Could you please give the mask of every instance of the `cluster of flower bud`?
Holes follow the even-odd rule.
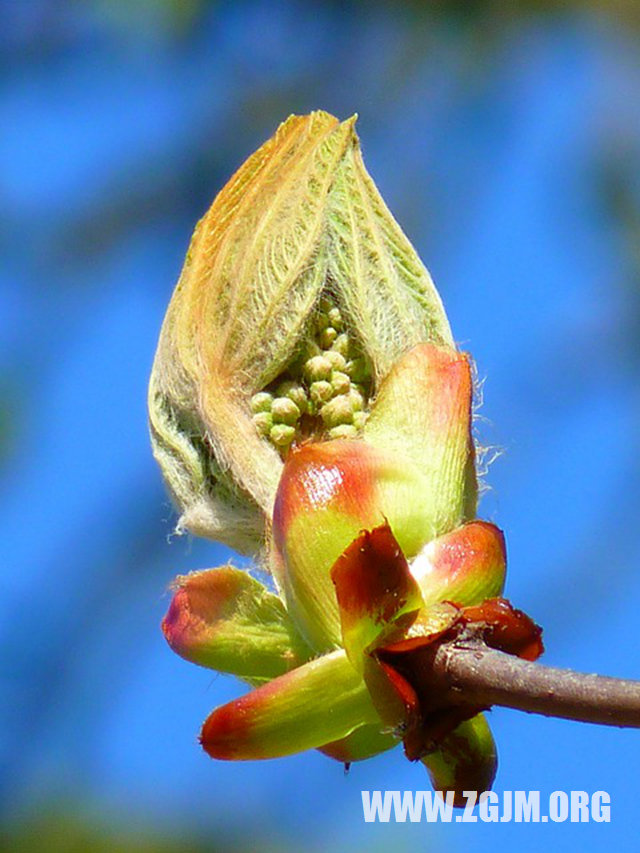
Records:
[[[253,395],[251,402],[252,417],[258,432],[282,452],[286,451],[296,437],[309,433],[324,432],[329,439],[357,437],[365,424],[371,392],[371,369],[357,344],[345,329],[340,311],[326,296],[319,303],[313,326],[314,336],[306,341],[299,356],[283,375],[266,389]]]

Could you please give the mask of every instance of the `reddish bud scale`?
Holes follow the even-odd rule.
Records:
[[[481,521],[474,521],[459,527],[427,544],[411,564],[411,572],[418,582],[426,605],[447,599],[461,605],[477,604],[487,598],[499,595],[503,591],[506,569],[506,555],[504,535],[495,525]]]
[[[311,654],[288,615],[281,600],[246,572],[229,566],[196,572],[177,578],[173,599],[162,624],[164,635],[172,649],[184,658],[200,665],[249,679],[273,678],[304,662]]]
[[[162,630],[169,645],[177,653],[190,659],[197,658],[197,649],[204,644],[206,635],[234,604],[235,598],[241,587],[240,579],[235,572],[218,569],[214,575],[206,571],[195,573],[178,581],[179,585],[175,592],[168,611],[162,622]]]
[[[255,728],[253,721],[256,691],[252,691],[236,700],[217,709],[209,716],[203,725],[199,739],[204,750],[213,758],[224,760],[243,760],[259,759],[272,756],[263,755],[260,745],[260,738],[252,737],[252,732]]]
[[[213,711],[204,724],[201,734],[201,744],[211,757],[220,759],[247,760],[280,757],[341,740],[363,725],[379,724],[379,718],[362,681],[341,650],[317,658],[255,689],[249,693]]]
[[[411,460],[419,472],[428,479],[429,487],[422,495],[416,495],[415,500],[423,501],[422,514],[432,528],[430,538],[445,533],[459,525],[462,521],[475,515],[477,492],[474,448],[471,430],[473,384],[468,355],[454,349],[425,342],[414,347],[399,359],[383,382],[365,429],[365,440],[382,449],[396,452]]]
[[[310,443],[291,451],[283,470],[274,506],[273,521],[275,543],[282,554],[287,552],[286,534],[292,521],[300,514],[320,512],[329,507],[359,520],[371,515],[374,510],[373,504],[376,467],[372,462],[377,452],[362,443],[358,443],[358,453],[352,452],[353,442],[340,440],[321,443]]]
[[[464,791],[474,791],[479,794],[491,788],[497,768],[497,755],[492,736],[483,714],[481,714],[460,724],[449,734],[443,738],[438,749],[421,759],[427,768],[435,790],[445,792],[454,791],[454,806],[463,807],[468,803]]]
[[[473,717],[484,708],[459,704],[452,706],[443,705],[429,677],[434,655],[440,643],[452,639],[466,629],[471,628],[478,632],[490,646],[528,660],[535,660],[542,652],[541,629],[523,612],[514,608],[506,599],[495,598],[476,606],[458,608],[449,626],[443,631],[387,644],[377,649],[374,654],[388,680],[389,687],[407,707],[408,716],[404,740],[408,757],[414,759],[431,750],[460,722]]]
[[[386,524],[369,531],[363,531],[335,562],[331,575],[336,588],[338,602],[342,615],[343,633],[364,619],[370,620],[379,630],[396,618],[409,602],[413,602],[413,607],[418,608],[421,603],[420,593],[416,583],[408,570],[407,562],[389,528]]]
[[[376,528],[388,520],[398,540],[397,546],[403,550],[409,547],[414,555],[429,537],[429,528],[425,533],[420,510],[415,508],[413,499],[424,485],[421,475],[409,464],[395,454],[374,448],[361,441],[337,440],[323,443],[310,443],[292,452],[285,465],[275,502],[273,529],[275,548],[273,568],[283,574],[277,579],[285,594],[287,605],[309,642],[319,651],[341,643],[340,620],[335,592],[329,575],[334,563],[363,530]]]
[[[484,639],[489,646],[533,662],[543,653],[542,630],[529,616],[522,611],[513,607],[507,599],[493,598],[475,606],[466,607],[461,610],[461,617],[465,624],[478,625],[482,628]]]

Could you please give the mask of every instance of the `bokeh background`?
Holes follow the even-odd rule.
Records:
[[[2,549],[0,643],[0,848],[13,850],[284,851],[471,851],[516,845],[518,850],[634,848],[637,838],[639,734],[494,710],[491,717],[501,756],[496,789],[607,790],[613,800],[611,824],[366,825],[362,818],[360,790],[427,788],[421,767],[408,764],[398,750],[344,770],[316,752],[268,763],[215,763],[195,743],[200,723],[213,707],[241,693],[241,684],[187,664],[168,651],[159,629],[173,575],[227,561],[230,553],[215,544],[170,536],[175,518],[149,450],[144,395],[157,334],[195,222],[233,171],[290,113],[324,108],[343,118],[357,111],[367,167],[435,277],[460,343],[473,352],[485,384],[481,439],[503,451],[490,470],[481,514],[507,530],[510,564],[507,594],[545,627],[546,663],[640,678],[637,617],[640,594],[640,291],[640,10],[636,2],[259,2],[48,2],[0,2],[0,178],[2,262],[0,269],[0,436]]]

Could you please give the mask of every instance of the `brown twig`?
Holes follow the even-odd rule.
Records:
[[[429,680],[440,693],[444,703],[485,706],[498,705],[544,715],[600,724],[623,727],[640,727],[640,682],[566,670],[529,662],[490,648],[479,639],[460,637],[450,642],[441,644],[432,660]]]

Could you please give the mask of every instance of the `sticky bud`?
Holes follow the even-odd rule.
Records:
[[[318,408],[332,398],[331,371],[345,372],[355,381],[370,382],[366,401],[374,399],[378,386],[404,351],[424,340],[452,347],[451,332],[438,295],[425,268],[386,207],[363,164],[353,118],[343,122],[322,111],[291,117],[231,178],[197,226],[160,335],[149,387],[149,413],[153,451],[182,516],[177,527],[227,543],[243,553],[257,553],[263,546],[286,451],[297,435],[291,414],[274,412],[274,423],[266,435],[267,419],[252,417],[271,411],[270,395],[285,379],[298,383]],[[304,423],[304,441],[324,434],[324,424],[318,423],[321,433],[308,435],[314,420]],[[289,397],[303,413],[303,401]]]

